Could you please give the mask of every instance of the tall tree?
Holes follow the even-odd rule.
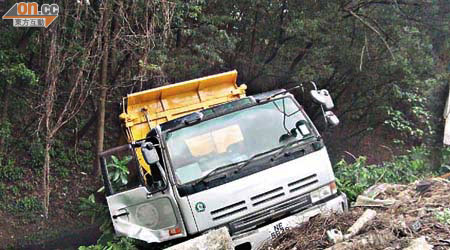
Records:
[[[100,78],[98,107],[97,128],[96,154],[96,158],[94,164],[93,174],[97,176],[100,168],[99,155],[103,150],[104,145],[105,115],[106,101],[108,89],[108,64],[109,60],[110,40],[110,7],[109,1],[104,1],[103,6],[101,11],[102,15],[101,21],[102,23],[101,33],[103,49],[102,47],[102,61]]]
[[[92,85],[88,80],[89,76],[95,73],[95,68],[97,56],[91,56],[96,48],[96,44],[99,28],[95,28],[91,39],[86,42],[81,54],[76,50],[74,51],[70,50],[71,46],[76,45],[77,41],[76,37],[71,37],[70,31],[62,29],[62,27],[67,28],[69,20],[69,13],[65,12],[61,16],[62,22],[54,25],[50,29],[48,33],[44,34],[43,39],[48,41],[49,46],[48,59],[46,63],[45,78],[46,88],[43,96],[42,103],[43,110],[39,124],[43,131],[44,139],[43,188],[43,199],[44,217],[48,218],[50,202],[50,175],[51,157],[50,153],[54,144],[55,137],[59,130],[76,116],[81,109],[91,91]],[[69,83],[65,82],[65,79],[61,77],[65,71],[68,74],[72,74],[76,77],[70,79]],[[74,57],[79,55],[78,65],[69,65],[65,63],[71,61]],[[65,47],[66,38],[70,41],[69,45]],[[68,7],[69,5],[66,1],[64,6]]]

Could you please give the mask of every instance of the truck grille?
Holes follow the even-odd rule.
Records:
[[[291,182],[285,187],[281,186],[277,187],[250,197],[249,201],[242,200],[219,208],[210,212],[213,221],[221,220],[240,213],[250,209],[264,208],[265,203],[273,202],[279,199],[281,203],[273,205],[270,207],[258,212],[252,214],[234,223],[237,223],[241,225],[253,224],[254,221],[258,221],[262,219],[266,220],[269,217],[282,212],[291,212],[294,210],[298,211],[301,208],[310,204],[310,200],[309,195],[299,196],[294,193],[298,193],[300,194],[305,192],[307,188],[310,188],[318,183],[317,174],[313,174],[308,176]],[[287,201],[283,201],[283,199],[290,199]]]
[[[311,206],[311,199],[309,194],[303,195],[276,205],[242,218],[234,222],[230,223],[230,230],[232,234],[239,233],[258,226],[262,226],[268,224],[272,222],[276,219],[283,217],[292,213],[300,211],[305,209]]]
[[[281,197],[285,195],[285,194],[283,191],[283,187],[279,187],[266,192],[265,192],[255,196],[251,197],[251,201],[253,202],[252,206],[257,206],[262,204],[276,199]]]
[[[316,183],[318,183],[317,176],[317,174],[314,174],[309,176],[298,180],[290,183],[288,184],[289,192],[291,193],[299,191]]]
[[[215,221],[216,220],[222,219],[240,212],[247,210],[247,208],[245,204],[245,201],[241,201],[236,203],[235,203],[210,212],[211,215],[213,220]]]
[[[289,182],[285,187],[281,186],[274,188],[268,190],[253,196],[246,202],[244,200],[218,209],[211,212],[213,220],[218,220],[241,212],[247,210],[253,210],[257,209],[257,211],[244,216],[230,223],[230,230],[232,234],[243,232],[255,227],[264,225],[272,222],[276,219],[281,218],[305,209],[311,206],[310,194],[304,194],[314,188],[319,182],[316,174],[311,174],[311,175]],[[265,207],[266,204],[270,206]]]

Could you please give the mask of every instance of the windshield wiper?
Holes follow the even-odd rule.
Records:
[[[203,181],[207,178],[211,176],[220,170],[222,170],[230,167],[233,166],[246,162],[248,160],[244,160],[244,161],[235,162],[230,164],[224,165],[220,167],[214,169],[210,171],[206,174],[201,177],[192,183],[192,185],[195,185]]]
[[[244,161],[243,160],[244,164],[236,168],[235,172],[237,172],[241,170],[241,169],[245,167],[255,159],[259,157],[270,153],[281,149],[285,147],[283,146],[281,147],[273,148],[273,149],[260,153],[256,154],[252,156],[248,159]]]
[[[281,155],[285,153],[285,151],[293,145],[300,142],[314,137],[315,136],[311,136],[313,135],[296,140],[293,141],[286,144],[287,145],[282,146],[280,151],[275,155],[271,158],[272,161],[276,159]]]
[[[202,182],[209,177],[221,170],[229,168],[229,167],[241,164],[243,165],[237,167],[234,172],[238,172],[245,167],[255,159],[264,155],[280,150],[276,155],[271,158],[271,161],[275,159],[280,155],[288,148],[293,145],[304,140],[312,138],[314,136],[309,136],[290,142],[283,146],[271,149],[270,150],[259,153],[252,156],[246,160],[241,161],[225,165],[214,169],[210,171],[192,183],[192,185],[195,185],[201,182]]]
[[[256,154],[250,157],[249,159],[233,163],[229,164],[216,168],[212,170],[195,181],[192,185],[195,185],[203,181],[207,178],[218,172],[220,170],[221,170],[237,165],[242,164],[244,164],[236,168],[236,172],[238,171],[247,165],[254,159],[263,155],[273,152],[282,148],[283,147],[277,147],[261,153]]]

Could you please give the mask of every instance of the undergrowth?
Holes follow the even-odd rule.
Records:
[[[391,161],[380,164],[381,165],[367,164],[367,158],[363,156],[358,157],[353,163],[347,163],[346,161],[342,160],[335,165],[335,170],[336,180],[339,190],[345,193],[350,201],[355,201],[357,196],[371,186],[377,183],[409,183],[422,178],[435,175],[437,174],[436,169],[431,163],[430,156],[430,151],[424,147],[413,147],[412,149],[407,151],[407,154],[394,157]]]
[[[98,240],[96,245],[79,247],[79,250],[131,250],[138,249],[135,247],[136,241],[130,238],[115,236],[107,205],[102,203],[96,202],[94,194],[92,194],[87,198],[80,198],[80,215],[86,216],[91,218],[91,223],[97,223],[101,225],[100,228],[102,235]],[[127,158],[120,160],[117,157],[113,156],[113,163],[107,165],[112,185],[116,190],[121,186],[127,183],[127,179],[128,171],[127,164],[132,158]],[[103,188],[97,192],[104,192]]]

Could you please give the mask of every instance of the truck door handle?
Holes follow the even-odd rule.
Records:
[[[111,216],[114,218],[112,219],[117,219],[117,218],[122,216],[129,215],[129,212],[125,212],[115,215]]]

